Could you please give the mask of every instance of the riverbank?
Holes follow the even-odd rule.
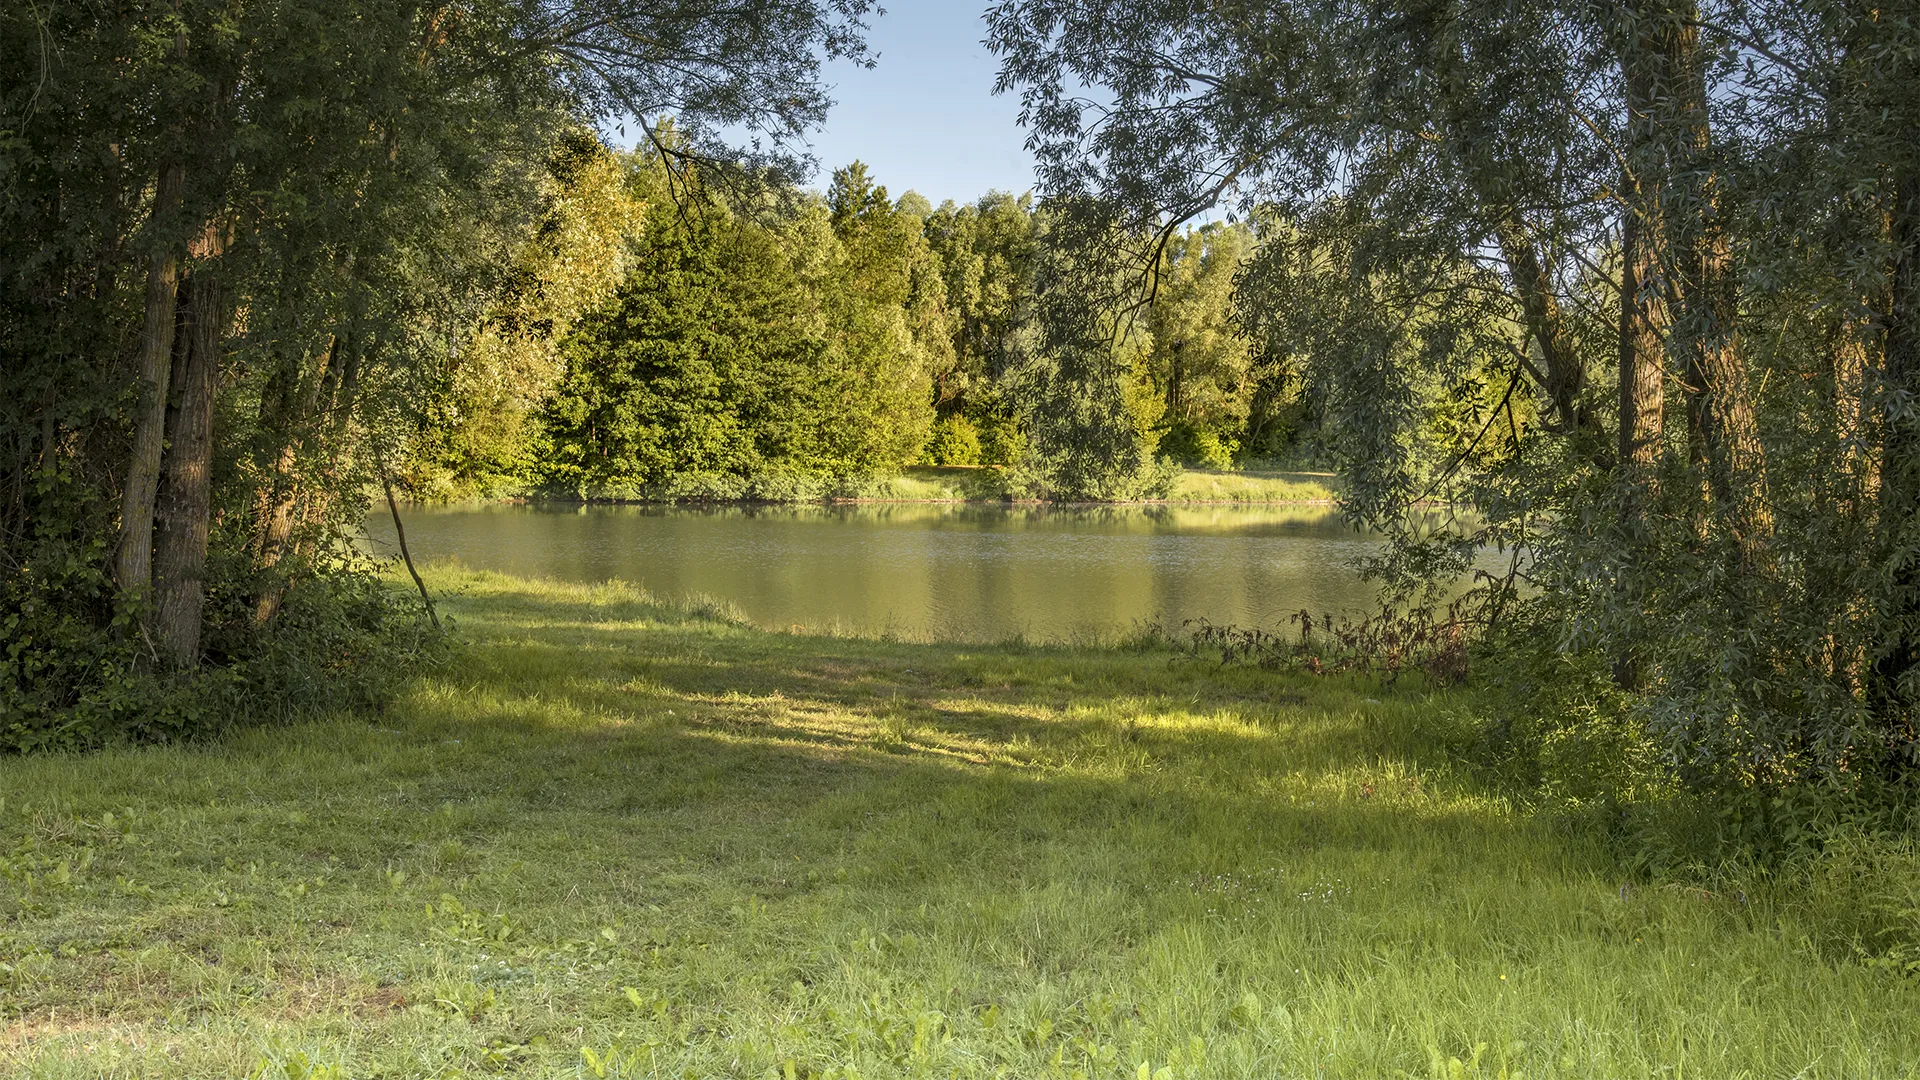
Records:
[[[0,1073],[40,1077],[941,1076],[1208,1077],[1914,1075],[1920,987],[1894,973],[1820,957],[1763,889],[1736,896],[1626,882],[1598,855],[1451,769],[1434,734],[1471,696],[1193,665],[1157,645],[1053,648],[934,645],[767,633],[617,587],[567,587],[441,570],[431,582],[466,642],[446,669],[424,673],[383,715],[254,732],[217,745],[0,761]]]
[[[648,504],[735,504],[1032,502],[1013,488],[1005,471],[996,467],[945,466],[910,466],[893,475],[839,479],[785,475],[742,477],[730,475],[688,475],[662,486],[598,492],[588,502]],[[1181,470],[1161,497],[1099,504],[1104,505],[1331,505],[1337,496],[1337,478],[1330,473],[1250,469],[1241,471]],[[522,493],[514,500],[553,503],[577,502]],[[424,502],[459,502],[463,500],[426,497]]]

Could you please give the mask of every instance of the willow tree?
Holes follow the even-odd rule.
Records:
[[[1121,208],[1135,235],[1169,238],[1181,222],[1217,205],[1284,226],[1249,265],[1237,302],[1264,349],[1313,351],[1315,376],[1346,408],[1336,424],[1353,516],[1391,530],[1414,498],[1439,495],[1477,506],[1475,524],[1451,532],[1456,568],[1477,543],[1517,544],[1539,589],[1523,605],[1543,641],[1638,693],[1636,714],[1666,746],[1679,776],[1700,785],[1764,791],[1816,777],[1855,786],[1873,761],[1900,771],[1914,756],[1915,610],[1912,387],[1914,147],[1916,24],[1891,9],[1851,3],[1715,5],[1676,0],[1617,3],[1325,0],[1194,5],[1163,0],[1006,0],[988,16],[1006,90],[1019,92],[1048,193],[1103,199]],[[1421,461],[1408,430],[1447,395],[1473,404],[1461,453]],[[1310,328],[1288,310],[1307,296],[1327,318]]]

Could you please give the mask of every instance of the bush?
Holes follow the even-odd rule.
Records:
[[[991,384],[973,393],[968,403],[967,419],[977,432],[979,451],[977,462],[984,465],[1012,465],[1020,460],[1025,451],[1027,441],[1023,419],[1017,399],[1003,388]]]
[[[929,464],[944,466],[971,466],[981,462],[981,443],[978,431],[972,422],[963,415],[954,414],[938,418],[932,426],[922,458]]]
[[[1235,457],[1240,448],[1237,440],[1207,428],[1176,420],[1169,425],[1162,435],[1157,447],[1159,455],[1198,468],[1226,470],[1234,467]]]
[[[108,625],[96,625],[74,613],[87,610],[71,596],[49,595],[107,588],[104,576],[76,575],[58,591],[23,574],[5,585],[9,613],[0,630],[0,752],[92,749],[115,743],[166,743],[211,736],[240,727],[286,722],[336,711],[379,708],[400,678],[443,655],[444,642],[429,626],[416,600],[383,584],[367,564],[333,567],[328,574],[300,580],[290,588],[278,616],[265,629],[253,627],[247,589],[210,589],[206,644],[210,662],[188,677],[156,671],[134,612],[120,611]]]

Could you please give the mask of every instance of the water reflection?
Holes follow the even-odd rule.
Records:
[[[1039,640],[1115,634],[1143,621],[1198,618],[1277,627],[1295,610],[1350,611],[1369,606],[1374,595],[1353,565],[1377,543],[1347,528],[1327,507],[1038,507],[971,504],[868,504],[864,505],[680,508],[641,506],[489,506],[403,509],[416,559],[456,559],[465,565],[522,575],[585,582],[625,579],[666,597],[702,594],[731,601],[759,625],[894,634],[911,639],[1000,640],[1018,634]],[[391,552],[392,524],[379,514],[368,521],[370,543]]]

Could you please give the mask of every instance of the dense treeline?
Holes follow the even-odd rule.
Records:
[[[0,343],[0,747],[88,744],[120,733],[162,738],[228,719],[276,715],[367,693],[382,664],[422,647],[412,620],[361,572],[343,534],[364,516],[368,487],[449,397],[449,380],[475,377],[497,429],[470,433],[464,452],[480,459],[511,452],[550,337],[595,303],[618,244],[582,244],[621,203],[591,125],[612,114],[679,118],[657,155],[676,173],[701,165],[740,194],[791,184],[805,164],[785,148],[823,116],[822,57],[863,59],[864,0],[471,3],[143,0],[7,6],[0,12]],[[741,153],[712,133],[748,131],[766,152]],[[454,371],[448,357],[483,356],[479,370]]]
[[[1000,192],[935,209],[914,191],[895,199],[857,162],[835,172],[824,196],[792,188],[744,205],[698,185],[679,193],[657,155],[593,149],[555,196],[549,219],[511,260],[521,275],[464,344],[448,352],[430,423],[397,466],[414,493],[427,498],[517,493],[570,498],[813,498],[910,464],[1012,466],[996,483],[1009,493],[1119,496],[1148,490],[1155,456],[1213,467],[1313,452],[1314,423],[1293,368],[1255,365],[1249,341],[1232,319],[1232,281],[1254,245],[1249,227],[1216,223],[1171,238],[1161,258],[1159,295],[1151,307],[1115,324],[1095,349],[1115,364],[1113,435],[1133,463],[1079,485],[1033,453],[1029,432],[1055,415],[1035,407],[1057,358],[1042,339],[1049,209]],[[1097,396],[1098,388],[1067,379],[1060,388],[1069,400]]]
[[[1399,529],[1410,502],[1436,495],[1473,509],[1443,531],[1403,534],[1394,568],[1412,581],[1457,572],[1477,544],[1514,551],[1514,572],[1487,585],[1489,632],[1528,706],[1487,734],[1562,794],[1583,799],[1688,792],[1744,839],[1772,842],[1848,807],[1896,825],[1913,805],[1920,712],[1920,443],[1913,400],[1920,389],[1920,26],[1913,7],[1833,1],[1743,4],[1656,0],[1616,3],[1323,0],[1193,6],[1145,0],[1008,0],[989,15],[1006,87],[1020,90],[1049,197],[1090,208],[1088,233],[1138,267],[1138,240],[1222,201],[1266,226],[1236,285],[1236,312],[1267,364],[1300,360],[1349,486],[1347,511],[1380,529]]]

